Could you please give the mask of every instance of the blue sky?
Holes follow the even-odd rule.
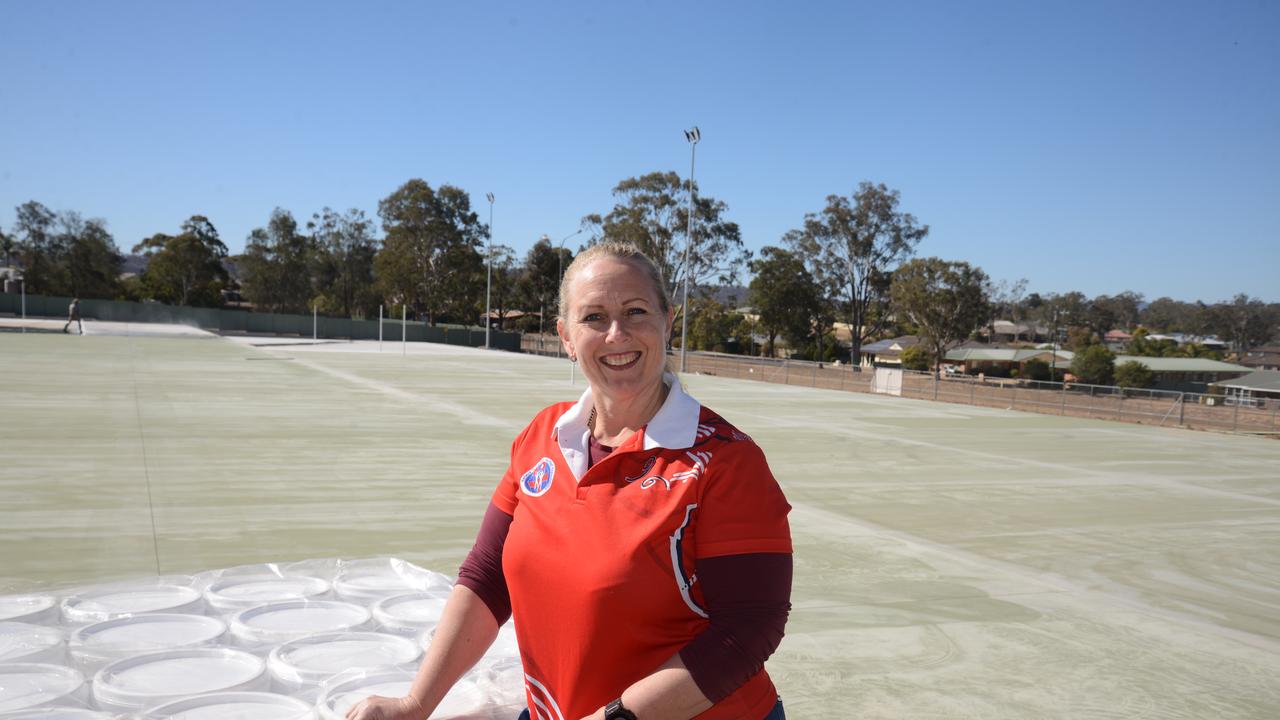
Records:
[[[1027,278],[1033,292],[1138,293],[1213,302],[1240,292],[1280,302],[1280,2],[1253,2],[565,3],[81,2],[0,0],[0,226],[11,229],[15,206],[30,199],[106,220],[122,250],[154,232],[172,232],[192,213],[209,215],[234,253],[277,205],[304,219],[324,206],[376,211],[377,201],[413,176],[466,189],[485,217],[484,192],[495,192],[494,240],[524,252],[545,232],[555,240],[576,230],[583,215],[612,207],[610,190],[620,179],[655,170],[688,172],[689,150],[681,131],[695,124],[703,129],[696,176],[702,191],[725,201],[751,249],[774,243],[833,194],[850,194],[861,180],[880,181],[902,192],[902,207],[933,228],[918,253],[977,263],[995,279]]]

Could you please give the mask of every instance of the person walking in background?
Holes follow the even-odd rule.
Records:
[[[560,402],[541,411],[513,443],[508,469],[492,496],[474,547],[463,566],[415,681],[406,697],[369,697],[352,706],[345,720],[425,720],[452,686],[485,652],[502,624],[513,617],[526,681],[527,707],[520,720],[785,720],[781,701],[764,665],[781,640],[790,608],[792,545],[787,516],[791,508],[756,442],[688,394],[665,364],[674,313],[655,265],[631,244],[604,242],[580,253],[564,274],[557,328],[570,360],[579,364],[591,387],[575,402]]]
[[[63,332],[67,334],[69,326],[74,322],[78,327],[78,334],[83,335],[83,325],[80,313],[80,302],[78,298],[74,298],[70,305],[68,313],[69,317],[67,323],[64,325]]]

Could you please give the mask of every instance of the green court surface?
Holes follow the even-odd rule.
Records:
[[[792,718],[1280,718],[1280,441],[1250,438],[694,376],[685,378],[689,391],[758,440],[793,505],[796,574],[788,635],[769,665]],[[539,408],[582,392],[563,360],[425,344],[330,343],[251,346],[270,340],[94,334],[0,334],[0,592],[289,559],[391,555],[452,575],[468,549],[515,434]]]

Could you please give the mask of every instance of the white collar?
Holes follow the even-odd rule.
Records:
[[[664,449],[678,449],[691,447],[695,441],[701,406],[699,402],[684,392],[678,379],[673,373],[664,373],[663,379],[669,388],[666,398],[659,410],[643,429],[643,450]],[[575,477],[580,481],[589,467],[589,429],[587,425],[593,404],[589,385],[578,401],[556,421],[552,434]]]

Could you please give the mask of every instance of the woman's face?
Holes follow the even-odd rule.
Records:
[[[557,329],[568,353],[576,357],[594,392],[617,402],[642,397],[660,383],[665,363],[665,348],[672,328],[673,314],[661,310],[658,294],[644,270],[630,261],[608,256],[593,261],[576,273],[568,288],[568,316],[557,321]]]

